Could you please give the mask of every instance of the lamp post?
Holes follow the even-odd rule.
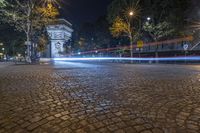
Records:
[[[26,53],[26,61],[29,63],[31,63],[31,48],[30,35],[30,27],[31,23],[29,19],[27,21],[27,34],[26,32],[27,39],[25,44],[27,48]]]
[[[147,21],[150,21],[152,19],[149,17],[147,17]]]
[[[129,34],[131,34],[129,38],[130,38],[130,48],[131,58],[133,58],[133,43],[132,30],[131,33]],[[130,28],[132,28],[131,25],[132,18],[134,15],[134,11],[130,11],[129,13],[130,19]],[[132,64],[132,61],[131,62]]]

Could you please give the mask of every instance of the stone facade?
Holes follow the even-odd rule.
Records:
[[[47,54],[47,57],[53,58],[64,57],[62,56],[66,55],[66,46],[65,46],[72,36],[73,29],[72,28],[72,24],[67,21],[68,20],[63,19],[59,19],[55,24],[52,24],[47,27],[47,31],[49,35],[50,39],[50,43],[51,42],[47,49],[46,56]]]

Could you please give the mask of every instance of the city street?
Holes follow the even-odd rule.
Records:
[[[41,133],[107,133],[111,132],[118,133],[200,133],[200,65],[147,64],[127,64],[92,62],[66,62],[60,61],[53,64],[29,65],[7,65],[0,68],[0,133],[24,133],[28,132]]]

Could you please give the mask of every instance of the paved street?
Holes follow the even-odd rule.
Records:
[[[5,67],[0,67],[0,133],[24,133],[28,132],[41,133],[106,133],[112,132],[117,133],[200,133],[200,65],[139,65],[107,63],[82,63],[58,62],[53,65],[12,65]]]

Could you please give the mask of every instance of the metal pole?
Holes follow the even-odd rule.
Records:
[[[31,4],[30,0],[28,0],[28,5],[27,20],[27,34],[26,32],[27,38],[27,42],[26,43],[27,47],[27,51],[26,55],[27,53],[26,61],[29,63],[31,63],[31,52],[30,48],[31,44],[30,39],[30,27],[31,23],[30,19],[31,11],[31,5],[29,4]]]
[[[141,48],[139,48],[139,63],[141,63],[141,58],[140,60],[141,56],[141,52],[140,54],[141,51]]]
[[[131,38],[131,42],[130,40],[131,43],[130,46],[131,58],[133,58],[133,42]],[[131,60],[131,63],[133,63],[133,60]]]
[[[27,46],[27,50],[26,55],[27,53],[26,61],[29,63],[31,63],[31,59],[30,58],[31,54],[30,51],[31,53],[30,46],[30,40],[29,36],[30,32],[29,34],[30,30],[30,23],[28,19],[27,21],[27,34],[26,32],[27,36],[27,40],[26,44]]]
[[[133,58],[133,45],[131,41],[130,50],[131,54],[131,58]]]
[[[130,43],[130,52],[131,58],[133,58],[133,40],[132,31],[133,33],[132,28],[132,21],[133,17],[132,19],[133,13],[134,12],[130,12],[129,16],[130,14],[129,23],[129,27],[131,32],[129,33]],[[131,63],[133,63],[132,59],[131,61]]]
[[[185,49],[185,65],[187,62],[186,58],[187,56],[187,51]]]

